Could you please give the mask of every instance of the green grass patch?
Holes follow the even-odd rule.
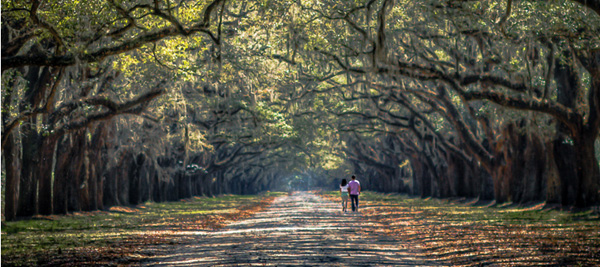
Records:
[[[7,222],[3,222],[1,239],[2,255],[2,265],[24,265],[59,264],[75,260],[83,263],[99,263],[107,265],[119,264],[119,257],[128,258],[121,255],[129,253],[127,246],[134,250],[136,246],[151,244],[172,243],[169,232],[205,230],[219,227],[230,221],[246,216],[272,198],[283,194],[278,192],[269,192],[261,195],[227,195],[216,197],[196,197],[174,202],[155,203],[149,202],[133,207],[114,207],[107,211],[82,212],[61,216],[38,216],[31,219]]]

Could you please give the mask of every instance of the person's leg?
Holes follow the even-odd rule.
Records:
[[[354,201],[357,200],[358,195],[350,195],[351,201],[352,211],[356,211],[356,207],[357,208],[355,204],[356,203],[358,203]]]
[[[356,210],[358,213],[359,203],[359,195],[356,195],[356,200],[355,198],[356,204]]]
[[[345,196],[344,211],[347,211],[347,208],[349,200],[349,196],[347,193]]]
[[[344,193],[343,198],[343,210],[344,212],[347,211],[347,205],[349,198],[348,194],[346,193]]]

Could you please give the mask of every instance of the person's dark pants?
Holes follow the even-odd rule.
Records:
[[[359,195],[351,195],[353,194],[350,195],[352,206],[352,211],[357,211],[358,209],[359,200],[358,199]]]

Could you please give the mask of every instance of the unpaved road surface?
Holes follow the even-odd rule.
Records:
[[[155,256],[142,263],[146,266],[318,266],[430,266],[436,264],[425,259],[423,253],[417,253],[405,243],[374,230],[386,226],[365,218],[359,213],[343,213],[339,204],[329,201],[309,192],[297,192],[290,196],[276,198],[270,207],[251,218],[231,224],[224,228],[213,232],[205,232],[189,233],[197,236],[197,243],[177,246],[171,253]]]

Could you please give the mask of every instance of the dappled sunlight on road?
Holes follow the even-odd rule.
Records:
[[[486,207],[444,203],[440,200],[425,200],[366,193],[361,200],[360,213],[342,213],[337,194],[316,194],[309,192],[299,192],[289,196],[282,196],[275,199],[269,207],[245,219],[232,222],[219,230],[176,231],[171,236],[183,242],[149,247],[143,254],[151,257],[142,263],[148,266],[220,266],[243,265],[276,266],[433,266],[526,265],[570,265],[597,266],[600,261],[600,233],[594,216],[577,221],[578,216],[548,211],[542,212],[531,212],[542,208],[539,204],[529,208],[510,207],[495,209]]]
[[[434,265],[426,261],[427,255],[422,254],[413,248],[409,249],[405,243],[392,237],[374,231],[374,227],[382,227],[378,222],[366,220],[360,213],[342,213],[339,204],[324,199],[306,191],[277,198],[269,208],[256,214],[251,218],[233,223],[218,231],[202,232],[199,237],[189,244],[184,244],[171,251],[157,249],[154,257],[144,263],[149,266],[193,266],[246,265],[265,265],[270,266],[283,265],[290,266],[317,265],[350,266],[374,266],[381,265],[414,266]]]

